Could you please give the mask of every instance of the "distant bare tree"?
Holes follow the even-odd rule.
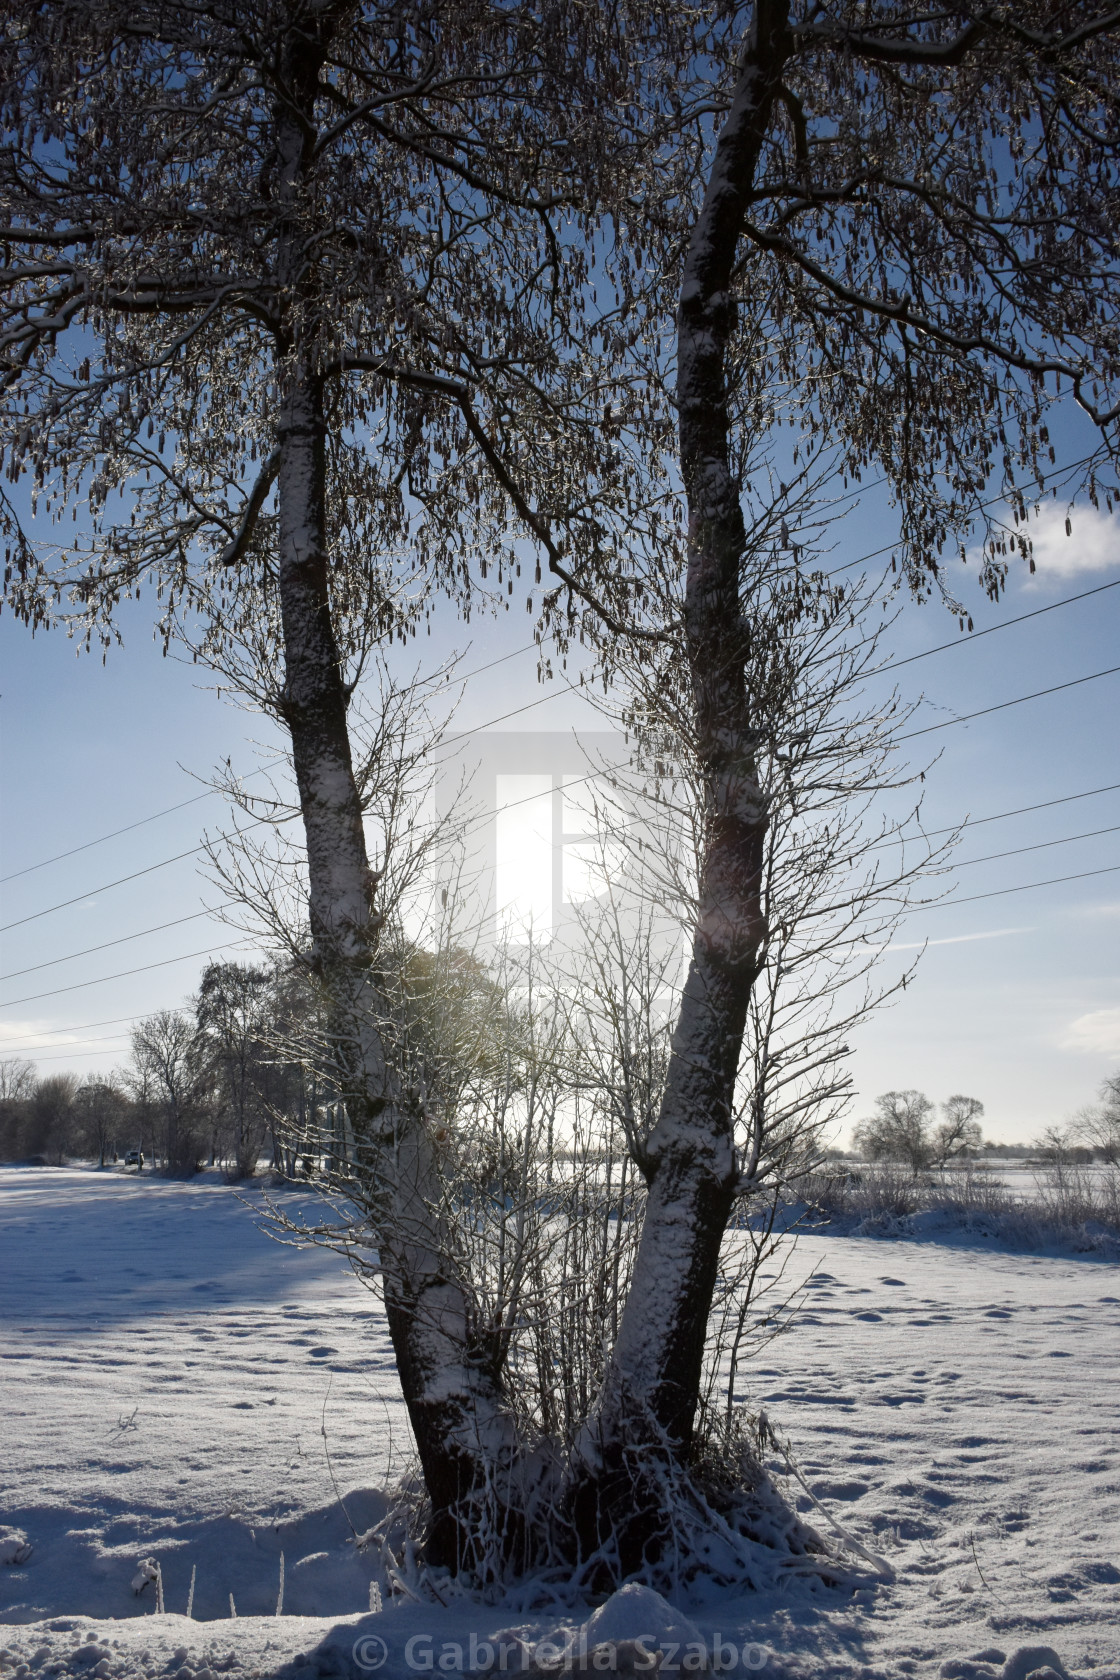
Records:
[[[0,1102],[22,1102],[30,1096],[35,1082],[36,1072],[35,1064],[25,1059],[14,1057],[0,1059]]]
[[[1074,1132],[1079,1139],[1099,1154],[1102,1159],[1114,1166],[1120,1165],[1120,1072],[1104,1079],[1101,1087],[1099,1103],[1081,1112],[1074,1124]]]
[[[931,1164],[937,1166],[974,1154],[983,1145],[982,1131],[979,1122],[984,1113],[984,1104],[978,1099],[962,1094],[953,1094],[942,1105],[943,1119],[933,1131],[931,1139]]]
[[[210,1071],[215,1085],[214,1097],[227,1118],[232,1134],[232,1156],[236,1177],[253,1175],[268,1125],[264,1088],[268,1081],[269,1008],[272,1001],[272,976],[267,969],[227,962],[209,964],[204,971],[195,1005],[197,1026],[208,1055]]]
[[[855,1126],[853,1133],[854,1148],[870,1160],[897,1161],[907,1164],[915,1174],[931,1165],[930,1119],[936,1109],[933,1101],[915,1089],[884,1092],[875,1100],[876,1114]]]
[[[128,1097],[116,1080],[90,1076],[81,1082],[75,1094],[75,1115],[84,1150],[96,1156],[99,1168],[104,1168],[110,1155],[115,1158],[127,1119],[130,1105]]]
[[[187,1176],[198,1168],[200,1148],[199,1124],[208,1090],[209,1073],[204,1048],[195,1021],[184,1011],[162,1011],[141,1021],[132,1031],[133,1082],[138,1095],[150,1093],[161,1112],[163,1123],[163,1153],[167,1173]]]
[[[25,1153],[24,1142],[30,1096],[34,1088],[36,1072],[34,1063],[18,1057],[0,1059],[0,1156],[15,1158]]]
[[[29,1153],[46,1155],[54,1164],[62,1165],[75,1145],[75,1099],[79,1082],[73,1074],[63,1073],[37,1079],[30,1095],[26,1143]]]

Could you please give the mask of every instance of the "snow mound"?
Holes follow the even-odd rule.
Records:
[[[1045,1645],[1021,1646],[1007,1658],[999,1680],[1029,1680],[1040,1672],[1049,1669],[1057,1675],[1059,1680],[1067,1680],[1067,1672],[1063,1660],[1053,1648]]]
[[[11,1567],[18,1567],[29,1559],[32,1549],[25,1532],[20,1529],[9,1527],[0,1527],[0,1564]]]
[[[642,1639],[650,1650],[673,1644],[683,1650],[690,1643],[703,1643],[701,1635],[695,1625],[674,1608],[656,1591],[636,1583],[630,1583],[618,1590],[595,1611],[586,1624],[586,1645],[589,1650],[597,1646],[633,1644]]]

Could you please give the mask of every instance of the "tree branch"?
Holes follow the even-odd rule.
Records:
[[[265,462],[248,498],[236,533],[220,554],[218,560],[219,565],[226,567],[238,564],[244,556],[253,535],[261,508],[277,476],[280,463],[280,451],[275,449]]]

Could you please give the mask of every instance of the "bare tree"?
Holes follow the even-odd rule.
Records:
[[[32,480],[32,509],[62,514],[80,497],[89,515],[59,566],[44,565],[10,501],[8,599],[28,623],[45,624],[61,602],[86,640],[112,641],[115,603],[152,582],[165,638],[181,634],[220,671],[232,646],[252,649],[273,674],[263,702],[289,735],[306,841],[311,939],[352,1124],[383,1162],[382,1249],[390,1330],[435,1509],[432,1556],[456,1557],[455,1501],[514,1446],[491,1367],[471,1344],[467,1286],[445,1259],[436,1152],[424,1119],[404,1101],[381,1039],[378,873],[367,854],[347,723],[348,704],[371,646],[415,631],[439,586],[466,609],[479,593],[504,608],[521,573],[524,524],[546,543],[553,579],[578,603],[591,593],[581,560],[599,548],[597,511],[625,513],[633,479],[620,452],[602,449],[602,413],[639,412],[643,398],[612,372],[632,329],[603,312],[585,326],[591,268],[611,262],[611,247],[567,236],[573,217],[588,231],[602,185],[625,197],[632,155],[621,29],[612,15],[576,4],[512,11],[489,0],[380,8],[321,0],[214,0],[194,10],[163,3],[25,3],[4,39],[6,288],[0,331],[9,462]],[[615,619],[629,600],[625,577],[610,566],[592,570],[604,612]],[[547,535],[560,520],[568,549]],[[610,355],[584,356],[596,337]],[[134,511],[118,519],[118,490]]]
[[[0,1102],[7,1103],[23,1102],[30,1095],[35,1079],[35,1064],[25,1059],[17,1057],[9,1057],[0,1060]]]
[[[853,1134],[854,1147],[869,1159],[903,1162],[916,1174],[926,1169],[932,1162],[931,1133],[931,1117],[935,1112],[935,1105],[924,1093],[910,1089],[883,1093],[875,1100],[876,1114],[856,1125]]]
[[[73,1074],[63,1073],[36,1079],[28,1100],[27,1128],[25,1135],[25,1146],[32,1155],[45,1155],[54,1165],[62,1165],[74,1147],[75,1099],[79,1082]]]
[[[83,1148],[96,1157],[99,1168],[104,1168],[110,1156],[114,1159],[127,1122],[129,1106],[128,1098],[115,1076],[107,1079],[90,1076],[82,1080],[75,1094],[76,1120],[81,1133]]]
[[[933,1148],[932,1165],[943,1166],[955,1159],[961,1159],[975,1154],[983,1142],[980,1120],[984,1113],[984,1104],[979,1099],[962,1094],[951,1095],[941,1106],[943,1118],[933,1132],[932,1144]]]
[[[1120,1073],[1107,1077],[1102,1083],[1099,1103],[1081,1112],[1075,1122],[1075,1134],[1105,1161],[1113,1166],[1120,1165]]]
[[[272,1001],[272,975],[265,969],[234,963],[210,963],[203,972],[195,1007],[196,1023],[208,1049],[210,1066],[217,1084],[216,1099],[224,1109],[231,1126],[233,1167],[237,1177],[253,1176],[267,1126],[265,1096],[268,1074],[267,1048],[269,1006]]]
[[[34,1086],[36,1071],[33,1062],[17,1057],[0,1059],[0,1149],[5,1157],[15,1158],[24,1153],[23,1145],[28,1109],[28,1101]]]
[[[200,1126],[210,1089],[210,1072],[205,1048],[193,1018],[186,1011],[162,1011],[141,1021],[132,1031],[133,1085],[141,1102],[150,1092],[163,1119],[163,1157],[168,1174],[189,1175],[198,1169],[200,1149]]]

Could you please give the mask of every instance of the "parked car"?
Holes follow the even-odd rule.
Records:
[[[137,1171],[141,1170],[144,1164],[144,1157],[142,1153],[139,1149],[132,1149],[126,1152],[124,1159],[124,1165],[126,1170],[134,1167]]]

